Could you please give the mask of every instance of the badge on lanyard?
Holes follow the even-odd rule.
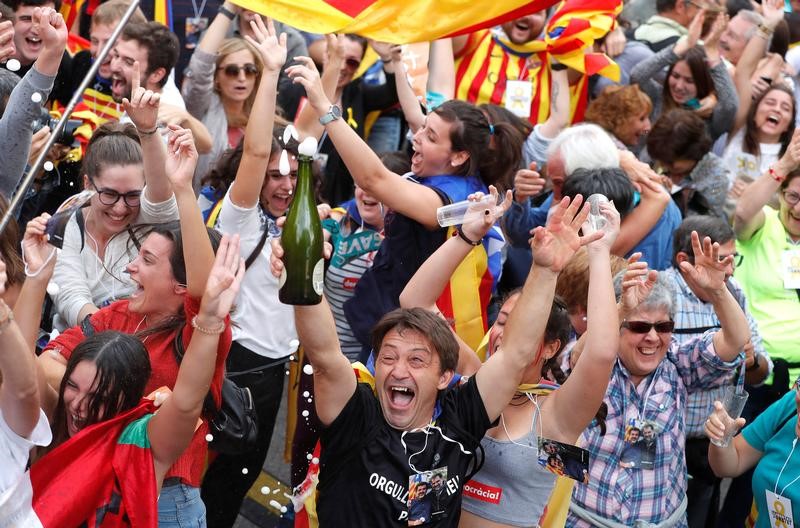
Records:
[[[530,80],[507,80],[505,94],[505,108],[521,118],[528,118],[530,114],[533,93],[532,92],[532,84]]]
[[[444,513],[446,501],[448,497],[445,484],[447,480],[447,466],[432,470],[409,475],[408,514],[408,526],[418,526],[430,523],[435,518]]]
[[[654,465],[658,430],[657,426],[654,422],[631,418],[628,422],[625,431],[624,441],[625,445],[620,460],[620,466],[627,468],[653,469]]]
[[[769,514],[770,523],[772,528],[793,528],[793,520],[791,500],[766,489],[766,503]]]
[[[340,236],[336,237],[334,249],[334,254],[331,260],[331,265],[338,268],[342,267],[348,262],[367,253],[377,251],[381,244],[382,238],[378,232],[366,229],[362,231],[345,236]]]
[[[588,474],[589,460],[589,455],[588,451],[573,445],[566,444],[539,436],[538,441],[538,463],[548,471],[557,475],[570,478],[585,484],[589,482]]]
[[[208,26],[208,17],[187,17],[185,20],[185,49],[195,49],[199,42],[202,33]]]
[[[788,249],[783,251],[782,256],[782,271],[784,286],[787,289],[796,289],[800,288],[800,249]]]

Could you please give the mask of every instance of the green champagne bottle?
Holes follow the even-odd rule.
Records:
[[[323,289],[324,266],[323,259],[323,233],[312,189],[312,161],[317,145],[316,138],[308,138],[299,145],[298,176],[295,192],[281,236],[281,241],[284,252],[283,258],[284,268],[280,279],[279,301],[289,305],[311,305],[320,303]]]

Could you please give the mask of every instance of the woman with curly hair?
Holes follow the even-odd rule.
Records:
[[[629,85],[625,86],[608,86],[600,96],[589,104],[585,116],[585,121],[597,124],[609,133],[619,148],[627,150],[638,146],[645,135],[649,133],[651,126],[650,117],[653,107],[650,97],[636,85]]]

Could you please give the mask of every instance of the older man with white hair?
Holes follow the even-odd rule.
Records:
[[[550,193],[542,200],[543,195],[539,193],[544,183],[538,172],[531,170],[519,170],[514,178],[515,201],[504,217],[505,232],[514,248],[527,248],[531,229],[545,224],[550,209],[553,203],[561,199],[561,187],[565,179],[578,169],[599,169],[622,168],[628,176],[639,197],[634,210],[623,219],[620,234],[612,249],[613,254],[624,256],[640,250],[653,269],[661,270],[669,267],[672,248],[672,233],[681,222],[680,212],[662,186],[658,177],[647,165],[639,161],[629,152],[619,151],[609,136],[602,128],[592,124],[579,124],[566,129],[550,142],[546,149],[546,172],[552,186]]]

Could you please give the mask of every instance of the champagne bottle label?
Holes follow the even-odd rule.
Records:
[[[279,278],[279,289],[283,287],[286,282],[287,278],[287,272],[285,267],[281,270],[281,274]]]
[[[322,295],[324,282],[324,266],[323,259],[319,259],[317,263],[314,268],[312,276],[312,284],[315,291],[318,295]],[[285,268],[284,271],[285,274]]]

